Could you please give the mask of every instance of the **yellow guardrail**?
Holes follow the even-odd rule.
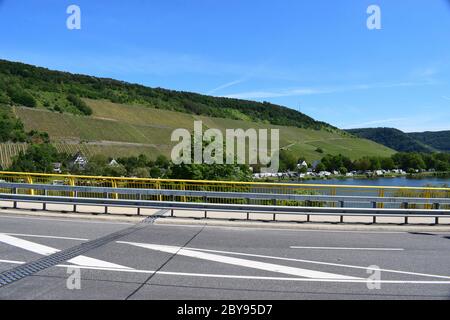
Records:
[[[137,188],[160,189],[178,190],[258,193],[299,194],[336,195],[340,196],[347,195],[375,196],[380,197],[412,197],[435,198],[450,198],[450,188],[424,187],[369,186],[349,185],[311,184],[252,182],[222,181],[214,181],[171,179],[134,178],[56,174],[12,172],[0,172],[0,181],[39,184],[58,184],[76,186],[89,186],[123,188]],[[197,201],[185,196],[174,199],[160,195],[148,199],[163,201]],[[232,203],[237,200],[224,198],[214,200],[223,203]],[[119,195],[110,193],[107,197],[117,199]],[[32,190],[32,194],[38,194],[39,190]],[[68,196],[78,196],[73,193]],[[378,208],[384,205],[378,203]],[[101,197],[106,195],[97,195]]]

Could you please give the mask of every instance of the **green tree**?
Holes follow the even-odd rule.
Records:
[[[51,173],[53,170],[53,162],[60,162],[64,160],[62,155],[57,152],[56,148],[49,144],[34,144],[29,146],[25,152],[20,152],[18,156],[14,157],[12,164],[9,170],[13,171],[24,172],[36,172]]]

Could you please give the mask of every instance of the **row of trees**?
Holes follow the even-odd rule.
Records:
[[[102,155],[96,155],[88,159],[88,163],[84,166],[74,165],[72,161],[73,156],[65,153],[59,153],[50,143],[44,143],[40,144],[33,144],[24,152],[15,157],[11,166],[8,170],[23,172],[37,172],[52,173],[54,168],[53,163],[61,163],[61,167],[62,171],[67,173],[106,176],[125,176],[145,178],[165,178],[182,179],[205,180],[232,180],[243,181],[250,180],[252,172],[247,165],[238,165],[216,164],[212,165],[186,164],[175,165],[162,155],[158,156],[155,160],[150,159],[145,155],[118,158],[112,163],[112,159]]]

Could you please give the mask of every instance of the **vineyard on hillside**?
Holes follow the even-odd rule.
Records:
[[[17,155],[21,151],[25,151],[27,147],[27,143],[0,143],[0,165],[2,168],[6,168],[10,166],[12,162],[12,158]]]
[[[58,143],[53,143],[58,152],[74,155],[78,152],[82,152],[85,156],[90,157],[97,154],[101,154],[113,158],[135,156],[141,154],[145,154],[151,159],[155,159],[160,154],[168,154],[168,150],[160,150],[154,147],[142,146],[111,145],[98,145],[80,144]],[[11,165],[14,156],[18,155],[20,151],[25,151],[28,145],[25,143],[0,143],[0,164],[1,168],[6,169]]]

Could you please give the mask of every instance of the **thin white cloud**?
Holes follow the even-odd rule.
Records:
[[[298,88],[282,89],[275,91],[251,91],[226,95],[224,96],[230,98],[247,99],[256,99],[271,98],[295,96],[309,95],[326,94],[332,93],[353,91],[360,90],[364,90],[380,88],[388,88],[401,87],[425,85],[430,84],[427,82],[399,82],[395,83],[385,83],[363,84],[350,85],[346,86],[322,87],[312,87]]]
[[[210,95],[216,92],[230,87],[241,83],[245,81],[245,79],[238,79],[224,84],[217,87],[209,91],[210,92],[206,93]]]
[[[345,126],[345,128],[351,129],[356,128],[366,127],[368,126],[385,124],[392,123],[397,123],[400,121],[408,120],[411,118],[404,117],[402,118],[392,118],[382,119],[354,124]]]
[[[443,99],[448,100],[450,101],[450,97],[446,96],[442,96]]]

